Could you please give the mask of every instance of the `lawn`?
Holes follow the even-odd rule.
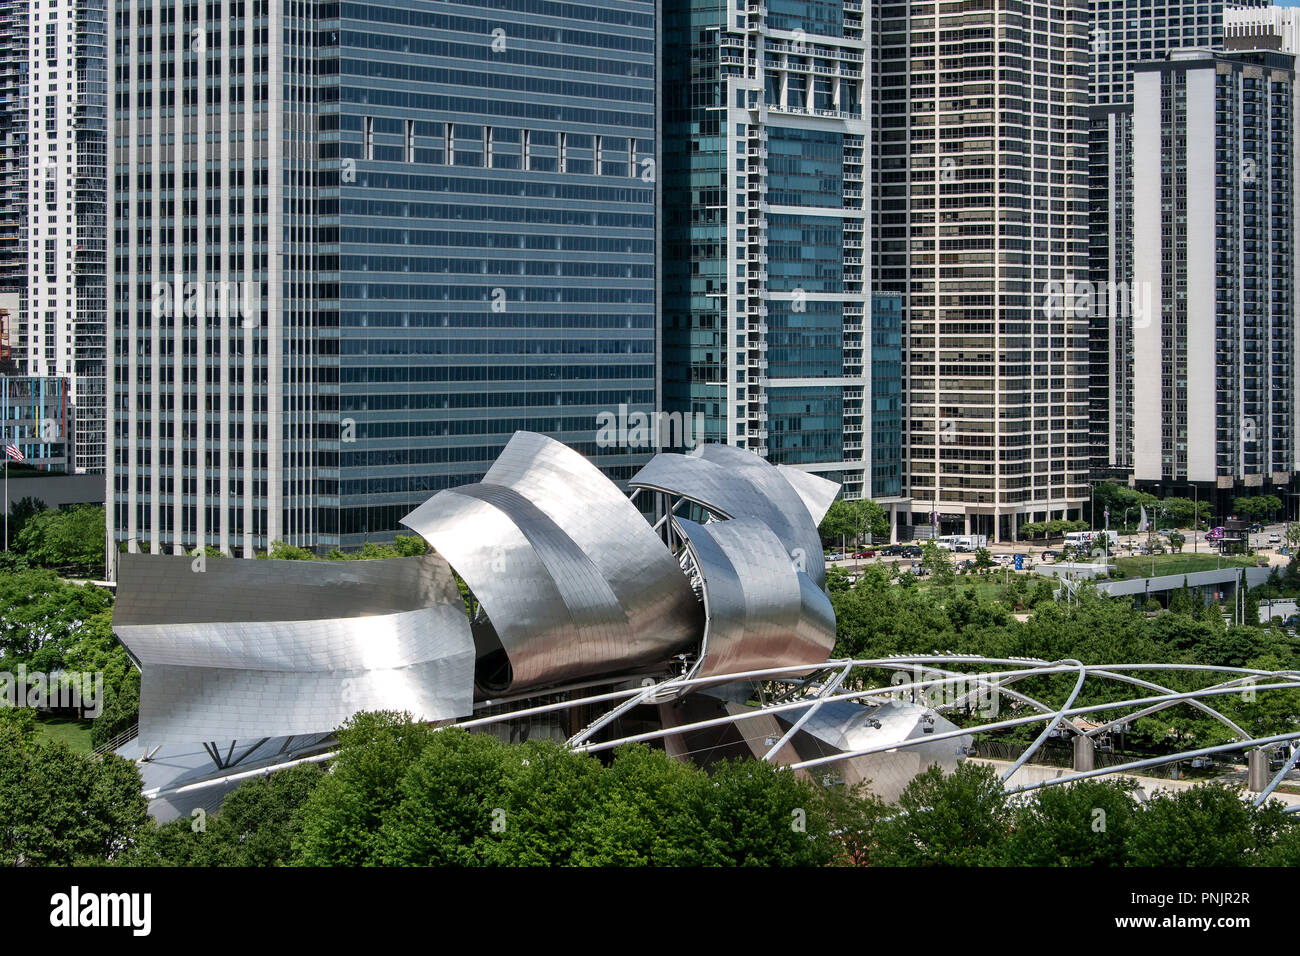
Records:
[[[73,752],[90,753],[93,749],[91,742],[91,722],[56,716],[39,715],[36,722],[37,732],[49,740],[63,741]]]
[[[1144,577],[1152,575],[1153,561],[1155,576],[1185,574],[1219,568],[1255,567],[1255,559],[1251,557],[1188,553],[1161,554],[1118,558],[1112,560],[1117,569],[1129,577]]]

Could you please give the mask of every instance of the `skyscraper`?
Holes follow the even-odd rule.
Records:
[[[1157,307],[1153,319],[1134,328],[1134,476],[1139,482],[1204,483],[1226,498],[1233,489],[1289,484],[1297,471],[1297,300],[1294,278],[1297,258],[1295,137],[1296,133],[1296,87],[1292,55],[1269,51],[1220,54],[1184,50],[1165,61],[1135,66],[1133,150],[1143,160],[1134,165],[1134,257],[1136,282],[1150,287]]]
[[[1013,540],[1021,523],[1052,518],[1078,518],[1087,495],[1088,319],[1062,307],[1060,292],[1087,272],[1087,121],[1089,8],[1085,0],[980,0],[956,4],[932,2],[875,5],[873,64],[875,78],[874,137],[878,159],[873,255],[875,288],[905,294],[906,456],[914,525],[930,525],[932,513],[943,528]]]
[[[863,4],[853,1],[666,0],[663,5],[665,64],[664,92],[665,238],[664,363],[665,407],[703,417],[708,440],[745,447],[777,463],[796,466],[841,482],[846,498],[876,497],[893,513],[903,502],[899,448],[901,404],[897,394],[876,407],[876,371],[890,380],[887,347],[873,347],[873,327],[898,325],[897,310],[884,300],[880,319],[874,319],[867,272],[868,189],[870,176],[868,43]],[[875,428],[875,420],[892,413],[896,426]]]
[[[1089,153],[1090,183],[1090,272],[1086,297],[1079,300],[1090,321],[1090,410],[1093,474],[1126,477],[1132,472],[1134,457],[1134,392],[1133,329],[1150,317],[1143,314],[1151,301],[1148,289],[1135,287],[1132,239],[1134,154],[1132,148],[1134,67],[1140,63],[1164,59],[1172,50],[1185,49],[1221,50],[1224,44],[1225,16],[1233,15],[1224,0],[1144,0],[1140,3],[1092,0],[1093,22],[1091,37],[1092,68]],[[1242,9],[1261,6],[1259,0],[1241,0]]]
[[[114,343],[110,537],[136,550],[171,551],[205,545],[248,557],[279,539],[308,548],[350,547],[392,535],[402,516],[440,489],[479,479],[516,428],[545,432],[590,456],[614,479],[627,478],[654,448],[598,441],[597,420],[605,410],[656,408],[657,328],[656,25],[650,0],[560,3],[551,0],[310,4],[279,0],[213,0],[204,4],[123,0],[116,6],[113,293]]]
[[[101,472],[105,469],[106,255],[107,22],[105,0],[13,0],[0,6],[0,290],[17,296],[19,305],[9,344],[14,362],[29,376],[66,378],[69,386],[67,423],[73,438],[68,464],[77,472]]]

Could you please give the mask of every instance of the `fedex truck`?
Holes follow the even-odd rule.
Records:
[[[1066,533],[1064,544],[1082,550],[1090,551],[1104,547],[1113,551],[1118,545],[1118,531],[1083,531]]]

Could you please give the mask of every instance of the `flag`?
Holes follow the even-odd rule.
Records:
[[[25,457],[14,442],[9,442],[5,450],[7,457],[19,462],[25,461]]]
[[[1147,514],[1144,506],[1142,506],[1140,510],[1141,514],[1141,520],[1135,532],[1139,534],[1146,532],[1149,526]]]

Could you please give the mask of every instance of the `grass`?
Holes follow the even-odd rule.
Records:
[[[1130,577],[1145,577],[1152,574],[1153,561],[1155,576],[1185,574],[1219,568],[1254,567],[1257,559],[1251,557],[1188,553],[1139,556],[1117,558],[1112,561],[1117,569]]]
[[[45,715],[39,715],[36,721],[36,732],[48,740],[63,741],[72,751],[80,753],[91,753],[93,748],[91,741],[91,722],[64,717]]]

